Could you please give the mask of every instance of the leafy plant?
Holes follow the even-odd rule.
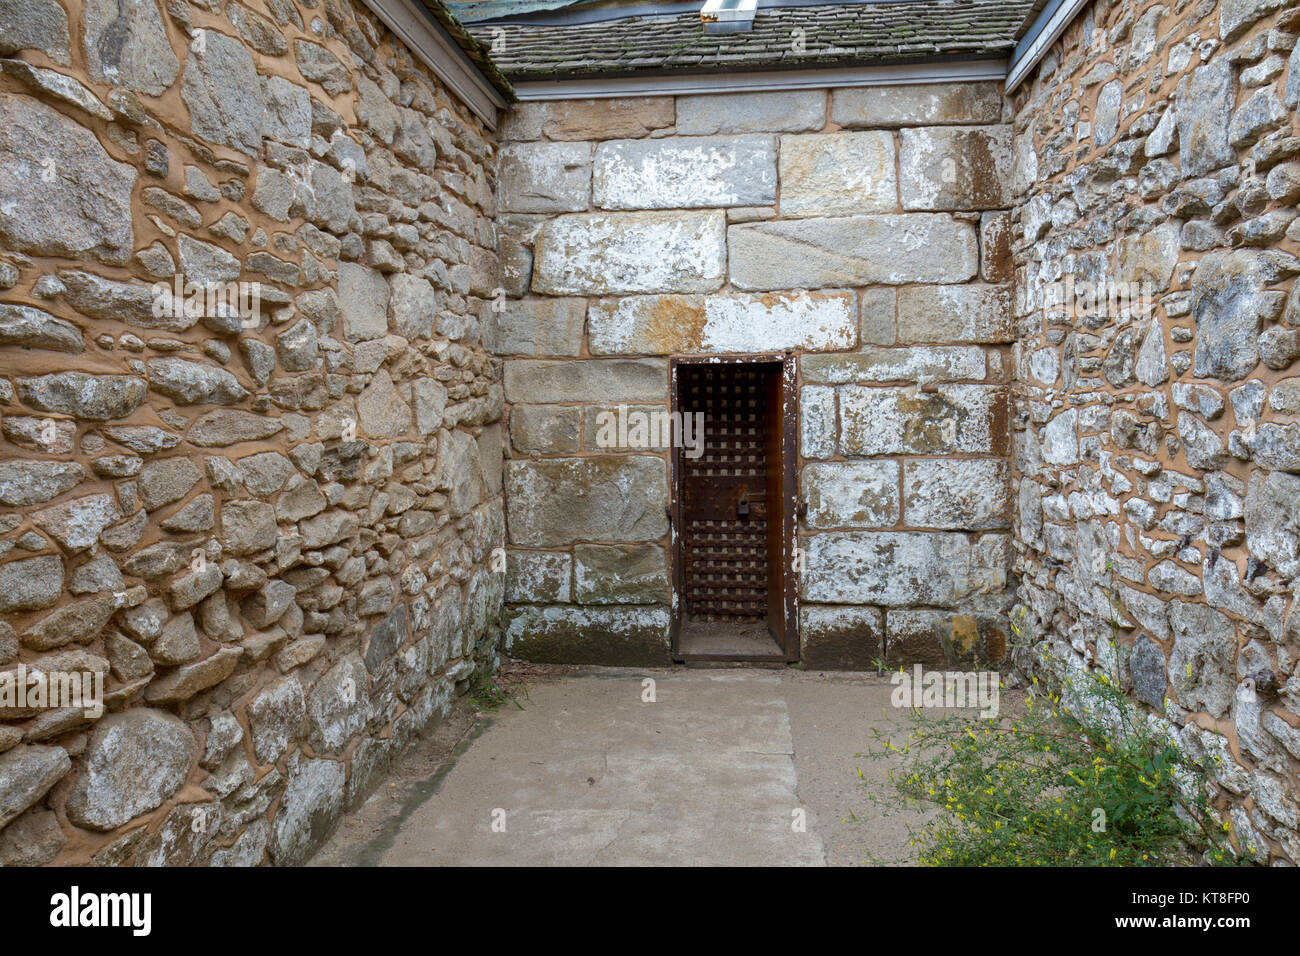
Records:
[[[1209,771],[1187,756],[1156,720],[1148,719],[1105,673],[1084,670],[1063,679],[1060,694],[1043,687],[1036,678],[1022,704],[995,721],[954,714],[937,718],[914,711],[904,745],[899,746],[878,729],[874,747],[862,756],[902,763],[888,772],[903,806],[934,810],[927,823],[911,828],[911,842],[925,865],[1010,865],[1132,866],[1236,862],[1227,827],[1213,810]]]
[[[495,710],[507,703],[512,703],[521,710],[525,709],[513,691],[502,687],[490,673],[480,671],[473,676],[471,688],[471,697],[479,708],[485,710]]]

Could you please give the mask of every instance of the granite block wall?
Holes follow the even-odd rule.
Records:
[[[876,661],[940,663],[1002,656],[1010,557],[1009,465],[1011,132],[998,83],[519,103],[507,116],[500,153],[501,296],[481,312],[505,364],[508,645],[513,653],[544,660],[663,663],[669,659],[669,459],[662,444],[609,448],[599,442],[602,413],[667,413],[670,356],[789,352],[799,366],[799,487],[808,514],[799,527],[801,658],[807,666],[871,668]]]

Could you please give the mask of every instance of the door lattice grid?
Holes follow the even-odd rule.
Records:
[[[766,616],[768,603],[767,532],[766,511],[765,376],[762,370],[736,365],[703,365],[681,371],[679,407],[683,413],[704,412],[705,451],[697,459],[683,457],[683,538],[685,613],[708,621],[749,620]]]

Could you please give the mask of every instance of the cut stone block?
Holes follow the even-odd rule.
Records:
[[[812,529],[893,527],[899,519],[899,464],[893,461],[861,461],[857,462],[819,462],[806,465],[803,469],[801,487],[807,504],[806,525]]]
[[[1013,163],[1010,126],[986,127],[939,127],[903,130],[900,134],[899,170],[902,207],[909,210],[972,210],[995,209],[1009,205]]]
[[[912,388],[841,387],[839,396],[842,421],[841,450],[845,455],[864,456],[894,454],[1001,453],[1006,447],[1007,413],[1004,391],[996,386],[972,385],[938,385],[932,393]]]
[[[574,598],[578,603],[587,605],[624,604],[668,604],[669,586],[666,562],[663,549],[656,545],[596,545],[585,544],[574,547]]]
[[[907,607],[913,605],[952,606],[967,590],[971,547],[965,536],[953,533],[866,531],[836,531],[804,537],[806,568],[800,580],[802,598],[813,603],[870,604]]]
[[[511,549],[507,553],[507,564],[505,600],[510,603],[570,603],[571,597],[572,556],[565,552],[532,551]]]
[[[883,613],[878,607],[803,605],[800,609],[801,664],[808,669],[863,670],[872,669],[884,656],[884,631]]]
[[[826,95],[820,89],[749,93],[711,94],[680,96],[676,99],[676,134],[687,136],[727,133],[798,132],[820,130],[825,126],[826,110]]]
[[[543,225],[536,240],[533,291],[549,295],[600,295],[643,292],[713,292],[722,286],[726,265],[725,213],[719,212],[639,212],[565,215],[550,220]]]
[[[499,355],[556,356],[576,356],[580,353],[587,308],[586,300],[579,298],[546,298],[522,300],[496,299],[484,301],[480,314],[486,348]]]
[[[917,382],[983,380],[986,375],[985,351],[977,346],[931,346],[925,347],[868,349],[861,352],[802,356],[800,360],[804,380],[811,383],[842,384],[853,382]]]
[[[1003,105],[1000,84],[988,82],[975,83],[946,83],[900,86],[853,87],[833,90],[831,100],[831,121],[845,128],[913,126],[922,125],[997,123],[1001,117]]]
[[[529,547],[555,547],[588,540],[623,541],[657,541],[667,533],[667,469],[662,458],[645,455],[613,455],[605,456],[506,462],[505,476],[507,524],[511,543]]]
[[[591,305],[589,326],[590,346],[592,354],[661,354],[710,352],[753,353],[792,349],[812,351],[853,349],[857,338],[854,293],[847,291],[785,293],[760,296],[744,295],[695,296],[665,295],[598,300]]]
[[[674,110],[672,96],[635,98],[565,100],[536,104],[541,110],[541,130],[549,139],[561,141],[618,139],[640,137],[673,124]],[[529,107],[534,104],[518,104]]]
[[[993,459],[908,460],[904,465],[903,482],[904,524],[913,527],[961,530],[980,530],[1009,527],[1008,501],[1009,485],[1009,468],[1005,462]]]
[[[583,424],[583,410],[575,406],[549,405],[517,405],[510,410],[510,443],[515,452],[521,455],[573,454],[579,450]]]
[[[509,624],[506,631],[505,645],[512,657],[541,662],[637,666],[666,665],[670,662],[669,615],[665,608],[625,607],[588,608],[561,606],[523,608]]]
[[[506,400],[513,403],[614,402],[647,402],[666,401],[668,389],[667,364],[664,359],[641,359],[535,360],[522,359],[509,360],[505,363],[504,382]]]
[[[898,185],[893,137],[885,131],[782,136],[780,146],[781,216],[827,216],[895,211],[898,201]]]
[[[607,209],[661,209],[772,205],[776,200],[777,175],[775,139],[771,136],[750,136],[625,140],[602,143],[596,150],[593,162],[592,185],[594,206]]]
[[[508,144],[500,151],[499,202],[501,211],[519,213],[581,212],[587,209],[590,202],[592,145],[588,143],[557,143],[538,142]]]
[[[823,459],[835,456],[837,449],[838,426],[835,388],[818,386],[804,386],[800,393],[800,436],[802,457],[809,459]]]
[[[965,282],[975,276],[979,266],[978,245],[973,225],[935,214],[904,214],[795,220],[741,224],[730,227],[727,235],[730,276],[735,288],[761,290],[846,287],[869,284],[942,283]]]
[[[1011,288],[1004,285],[969,284],[958,286],[913,286],[898,290],[898,341],[902,343],[926,342],[1005,343],[1014,341]]]

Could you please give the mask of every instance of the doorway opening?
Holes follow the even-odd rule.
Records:
[[[673,449],[673,654],[678,661],[793,661],[799,659],[793,577],[796,421],[794,367],[790,356],[737,356],[722,358],[677,358],[672,365],[672,411],[697,424],[696,442]]]

